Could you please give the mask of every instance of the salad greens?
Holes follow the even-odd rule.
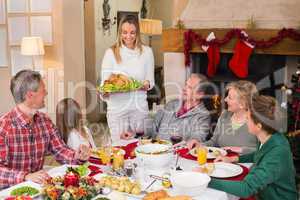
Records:
[[[77,167],[69,167],[67,170],[67,172],[74,171],[78,173],[80,177],[88,175],[89,170],[88,169],[89,164],[87,163],[82,164],[84,165],[80,165]]]
[[[132,78],[130,78],[131,81],[127,84],[121,86],[110,83],[106,83],[103,85],[98,87],[98,90],[101,92],[107,93],[120,92],[126,92],[134,90],[138,90],[138,89],[142,88],[143,84],[139,81]]]
[[[39,190],[33,187],[27,186],[24,186],[17,188],[11,191],[10,195],[15,196],[27,195],[31,196],[35,195],[39,193]]]

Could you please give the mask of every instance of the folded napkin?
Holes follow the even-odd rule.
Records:
[[[104,172],[100,169],[101,168],[94,165],[90,165],[87,167],[91,170],[91,174],[90,172],[89,176],[95,176],[97,174],[102,173]]]

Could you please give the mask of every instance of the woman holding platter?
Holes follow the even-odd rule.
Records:
[[[117,41],[113,46],[106,50],[102,63],[102,73],[101,75],[102,85],[111,78],[117,78],[116,82],[120,85],[133,84],[133,82],[139,82],[141,86],[138,90],[133,91],[110,93],[106,93],[103,95],[107,105],[107,120],[113,142],[120,139],[128,139],[133,137],[137,133],[141,133],[145,132],[146,124],[148,124],[148,113],[147,90],[150,90],[154,85],[154,60],[153,53],[151,48],[142,44],[141,40],[140,31],[138,20],[134,15],[126,15],[121,21],[118,30]]]

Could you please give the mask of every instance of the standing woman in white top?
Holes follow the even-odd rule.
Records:
[[[113,143],[121,139],[128,139],[133,137],[136,133],[145,132],[145,124],[147,124],[148,115],[147,90],[150,90],[154,85],[154,60],[153,53],[151,48],[142,44],[141,40],[140,31],[138,20],[134,15],[126,15],[121,21],[118,30],[117,41],[113,46],[106,50],[102,62],[102,68],[101,79],[102,85],[106,79],[107,80],[112,73],[119,73],[143,82],[143,90],[114,94],[104,95],[104,100],[107,104],[107,119]]]
[[[96,148],[90,129],[83,124],[82,114],[80,106],[74,99],[70,98],[65,98],[58,103],[56,107],[56,124],[59,130],[62,135],[63,139],[67,145],[71,148],[75,150],[79,149],[80,145],[85,145],[91,148]]]

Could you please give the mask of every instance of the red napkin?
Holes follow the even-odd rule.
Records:
[[[100,173],[104,173],[103,172],[99,167],[93,165],[89,165],[89,167],[87,167],[91,170],[91,174],[90,172],[89,176],[93,176]]]
[[[125,146],[121,147],[126,152],[124,158],[127,159],[130,157],[131,158],[136,157],[134,156],[133,156],[132,152],[134,151],[137,146],[138,142],[135,142],[131,143]]]

